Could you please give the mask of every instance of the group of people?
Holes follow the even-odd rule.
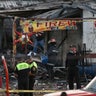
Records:
[[[18,58],[18,63],[17,63],[14,71],[16,78],[17,76],[18,82],[18,89],[21,90],[33,90],[34,85],[35,81],[35,77],[38,70],[38,68],[37,63],[33,60],[32,59],[29,55],[27,58],[29,59],[26,60]],[[54,60],[57,58],[54,58],[54,55],[56,57],[57,53],[56,48],[56,41],[53,37],[50,41],[49,39],[48,46],[48,51],[46,53],[48,56],[48,61],[49,63],[53,63],[54,65]],[[51,81],[54,77],[53,68],[53,65],[50,65],[46,64],[45,67],[46,68],[48,72],[49,78]],[[21,96],[33,96],[33,93],[31,92],[32,93],[28,93],[24,92],[23,94],[22,92],[18,94]]]
[[[48,61],[46,65],[45,63],[45,68],[47,69],[50,81],[51,80],[55,77],[54,76],[53,68],[56,64],[56,60],[58,52],[57,49],[56,43],[57,43],[56,39],[52,37],[48,42],[48,44],[46,52],[44,54],[44,37],[45,39],[44,35],[45,36],[44,32],[39,32],[33,35],[35,36],[34,39],[35,37],[33,48],[33,50],[29,50],[31,51],[27,54],[27,56],[31,56],[33,54],[35,56],[36,56],[38,52],[37,51],[38,45],[42,50],[42,54],[40,54],[41,56],[46,54],[47,58],[48,56]],[[51,64],[48,64],[49,63]]]
[[[17,77],[18,81],[18,89],[21,90],[33,90],[34,85],[35,81],[35,78],[37,71],[38,66],[37,63],[30,58],[29,57],[26,61],[24,60],[19,58],[18,60],[18,64],[17,62],[14,72],[16,77]],[[19,92],[19,96],[33,96],[33,95],[32,91],[31,93],[25,93],[21,92],[20,94]]]
[[[74,79],[77,85],[77,89],[81,88],[80,81],[80,77],[79,73],[78,64],[79,58],[77,58],[78,55],[77,50],[75,45],[72,45],[68,48],[70,49],[68,53],[67,53],[65,65],[67,69],[67,78],[69,86],[69,89],[73,89],[74,87]],[[31,71],[35,69],[33,68],[32,70],[33,65],[35,64],[35,68],[37,65],[35,63],[32,65],[31,65],[32,63],[30,65],[31,67],[30,68],[28,63],[31,63],[28,61],[27,63],[23,62],[20,63],[16,65],[15,73],[18,75],[18,85],[21,85],[17,87],[20,89],[25,88],[23,89],[28,89],[28,87],[28,85],[30,90],[30,88],[34,88],[31,86],[34,86],[34,82],[33,84],[34,80],[33,77],[36,77],[32,75],[34,74],[33,73],[35,72]],[[51,65],[57,63],[55,62],[57,57],[58,52],[57,50],[56,43],[57,43],[55,38],[51,38],[48,43],[48,46],[46,54],[47,54],[48,58],[48,63],[49,63],[51,64],[46,64],[46,68],[48,71],[49,78],[52,80],[53,78],[54,80],[54,74],[53,69],[54,65]],[[34,35],[34,39],[35,37],[33,48],[33,50],[32,50],[26,55],[31,56],[32,54],[35,55],[37,54],[37,49],[39,45],[44,51],[44,32],[39,32],[35,34]],[[31,81],[33,85],[30,84],[28,84],[28,83],[30,80],[31,80]],[[27,95],[19,95],[22,96],[29,96]],[[32,79],[31,79],[28,78],[32,77]],[[26,83],[25,83],[26,81],[28,82]],[[22,70],[23,68],[23,72]],[[26,88],[25,86],[26,84]],[[30,85],[31,85],[30,87],[29,85]],[[32,96],[31,94],[30,96]],[[32,33],[32,30],[31,31]],[[29,81],[28,80],[29,79]]]
[[[25,60],[27,61],[18,60],[18,63],[17,64],[14,73],[15,71],[15,75],[18,79],[18,89],[21,90],[33,90],[35,79],[36,74],[37,70],[38,67],[36,62],[29,58],[30,59]],[[78,66],[78,60],[79,62],[78,53],[75,45],[71,45],[69,48],[69,52],[67,53],[66,60],[65,65],[66,63],[67,75],[67,81],[69,85],[69,89],[74,89],[74,83],[75,81],[77,85],[77,89],[80,89],[81,88],[80,79],[79,71]],[[54,56],[58,53],[54,52],[56,51],[54,47],[56,46],[56,42],[55,39],[51,39],[53,40],[49,41],[49,46],[48,54],[52,54],[56,54]],[[52,80],[54,76],[53,77],[53,73],[52,69],[53,70],[51,65],[47,65],[46,67],[49,72],[48,74],[49,74],[51,80]],[[20,93],[19,92],[20,96],[33,96],[33,93]],[[54,63],[54,62],[53,58],[55,57],[50,58],[52,57],[49,55],[49,60],[51,61],[48,61]],[[54,45],[55,46],[51,46],[50,44]],[[52,52],[53,50],[53,53]]]
[[[75,45],[70,45],[69,48],[69,52],[67,53],[65,65],[67,69],[67,78],[69,85],[69,89],[74,89],[74,79],[77,85],[77,89],[81,88],[80,79],[79,70],[78,66],[79,58],[77,58],[79,55],[77,51],[77,49]],[[54,74],[53,69],[54,65],[50,65],[53,64],[57,63],[55,62],[57,57],[57,55],[58,53],[56,43],[57,43],[56,40],[57,39],[51,38],[48,43],[47,53],[48,59],[48,63],[52,63],[51,64],[46,64],[46,69],[48,70],[49,78],[49,79],[53,80],[51,79],[54,79]],[[44,33],[42,37],[42,35],[40,35],[41,33],[36,36],[38,37],[36,38],[40,38],[36,40],[39,40],[41,41],[37,43],[37,41],[36,42],[35,46],[33,50],[35,50],[32,52],[36,53],[36,51],[37,47],[36,49],[37,44],[39,44],[40,43],[43,49],[45,47],[43,46],[44,42],[43,40],[44,40]],[[40,39],[42,38],[43,36],[43,39]]]

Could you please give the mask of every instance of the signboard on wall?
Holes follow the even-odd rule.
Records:
[[[33,20],[35,21],[29,20],[25,20],[21,19],[20,22],[20,26],[22,27],[23,31],[24,32],[28,32],[28,29],[31,25],[33,28],[33,32],[49,31],[54,30],[65,30],[66,29],[73,30],[77,29],[76,21],[74,20]]]

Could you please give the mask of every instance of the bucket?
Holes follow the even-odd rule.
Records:
[[[42,64],[47,64],[48,62],[48,56],[44,55],[42,55],[41,58]]]

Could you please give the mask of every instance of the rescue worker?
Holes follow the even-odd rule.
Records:
[[[48,63],[52,63],[52,64],[56,65],[56,61],[58,52],[56,44],[57,42],[55,38],[51,38],[48,43],[47,53],[48,57]]]
[[[69,49],[69,52],[67,53],[66,60],[66,67],[68,70],[68,74],[67,72],[68,78],[67,76],[69,87],[69,89],[74,89],[74,80],[75,80],[77,88],[78,89],[82,88],[81,87],[80,82],[80,78],[78,66],[78,59],[79,61],[78,56],[77,50],[75,45],[71,45]]]
[[[58,51],[56,45],[57,42],[55,38],[51,38],[48,43],[47,56],[48,54],[48,63],[50,64],[46,64],[46,68],[48,71],[49,78],[52,82],[54,80],[54,76],[53,67],[56,66],[56,62]]]
[[[21,90],[28,90],[29,82],[29,73],[30,71],[29,64],[25,62],[22,60],[20,60],[20,57],[14,71],[16,78],[17,76],[18,82],[18,89]],[[23,93],[19,93],[20,96],[28,96],[28,93],[24,93],[26,92]]]
[[[35,81],[35,77],[37,72],[37,69],[38,67],[36,62],[31,59],[33,58],[31,58],[26,62],[28,63],[30,68],[29,81],[29,90],[33,90],[34,85]],[[33,95],[32,91],[30,94],[29,92],[29,96],[33,96]]]

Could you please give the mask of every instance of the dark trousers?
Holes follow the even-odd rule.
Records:
[[[22,79],[24,78],[18,80],[18,89],[21,90],[28,90],[29,82],[29,78],[26,77],[26,79]],[[20,91],[19,96],[28,96],[28,93],[23,92],[25,93],[21,92],[23,93],[21,93]]]
[[[45,64],[49,77],[49,79],[52,80],[54,79],[54,76],[53,65],[46,64],[46,66]]]
[[[80,79],[79,71],[78,67],[70,67],[72,68],[68,68],[68,79],[69,89],[74,89],[74,82],[76,82],[76,86],[78,90],[79,89],[81,88]]]
[[[35,78],[31,76],[29,76],[29,90],[33,90],[34,85],[35,81]],[[30,91],[29,96],[33,96],[33,92],[31,92]]]

